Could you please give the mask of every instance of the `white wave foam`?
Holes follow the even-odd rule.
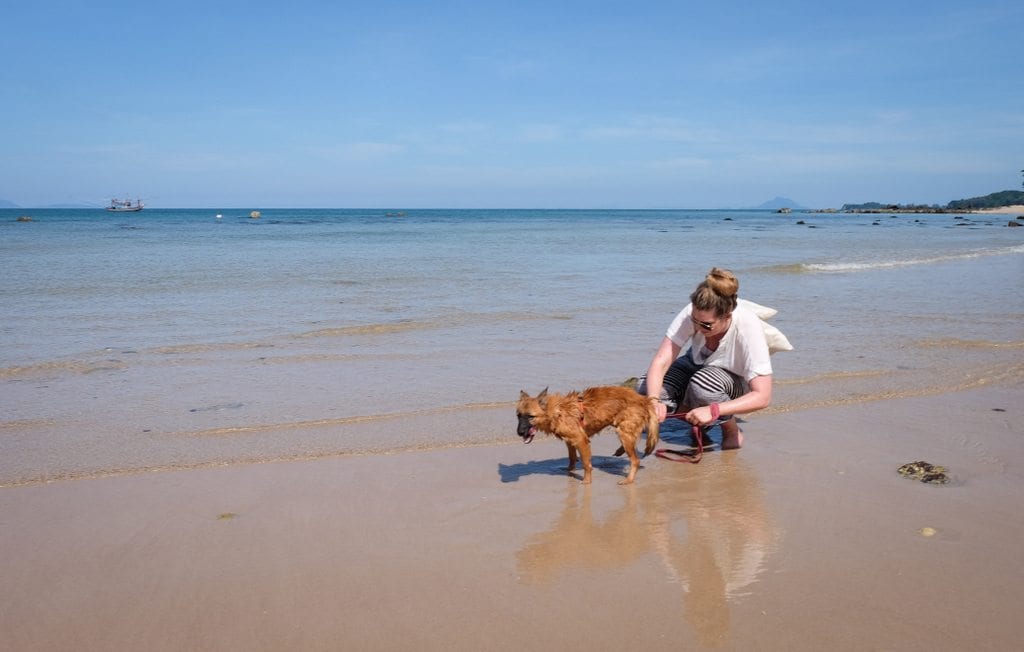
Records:
[[[829,263],[807,263],[800,265],[803,270],[813,272],[839,273],[903,267],[971,259],[992,256],[1024,253],[1024,245],[1013,246],[963,253],[894,260],[872,261],[845,261]]]

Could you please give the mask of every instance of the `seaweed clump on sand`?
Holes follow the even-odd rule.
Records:
[[[918,480],[925,483],[932,484],[945,484],[949,482],[949,478],[946,474],[947,469],[941,466],[935,465],[925,461],[916,461],[901,465],[898,469],[898,472],[905,477]]]

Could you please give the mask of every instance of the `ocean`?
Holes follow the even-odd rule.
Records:
[[[774,402],[768,411],[792,411],[946,392],[1024,378],[1024,229],[1007,228],[1007,215],[774,213],[765,211],[263,209],[257,220],[241,209],[147,209],[141,213],[113,214],[98,210],[0,210],[0,486],[132,472],[517,441],[512,407],[520,391],[567,391],[597,384],[615,384],[643,373],[673,317],[711,266],[729,267],[740,278],[740,296],[779,311],[771,322],[786,334],[795,350],[774,354]],[[755,413],[743,427],[752,446],[760,436]]]

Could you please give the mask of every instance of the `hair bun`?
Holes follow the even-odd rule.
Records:
[[[738,296],[739,283],[737,278],[730,270],[714,267],[707,273],[705,281],[707,286],[720,296],[729,299],[734,299]]]

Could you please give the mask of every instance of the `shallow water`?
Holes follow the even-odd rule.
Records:
[[[1005,216],[779,214],[760,211],[408,211],[401,217],[360,210],[265,210],[257,221],[241,210],[147,210],[136,215],[111,215],[98,211],[32,211],[33,223],[14,221],[23,211],[0,211],[0,335],[0,485],[144,469],[462,445],[508,440],[515,434],[511,405],[520,389],[561,391],[619,381],[643,373],[669,322],[711,265],[729,267],[741,278],[741,296],[780,310],[772,322],[785,332],[797,350],[775,355],[775,411],[950,391],[1024,376],[1023,229],[1007,229]]]

